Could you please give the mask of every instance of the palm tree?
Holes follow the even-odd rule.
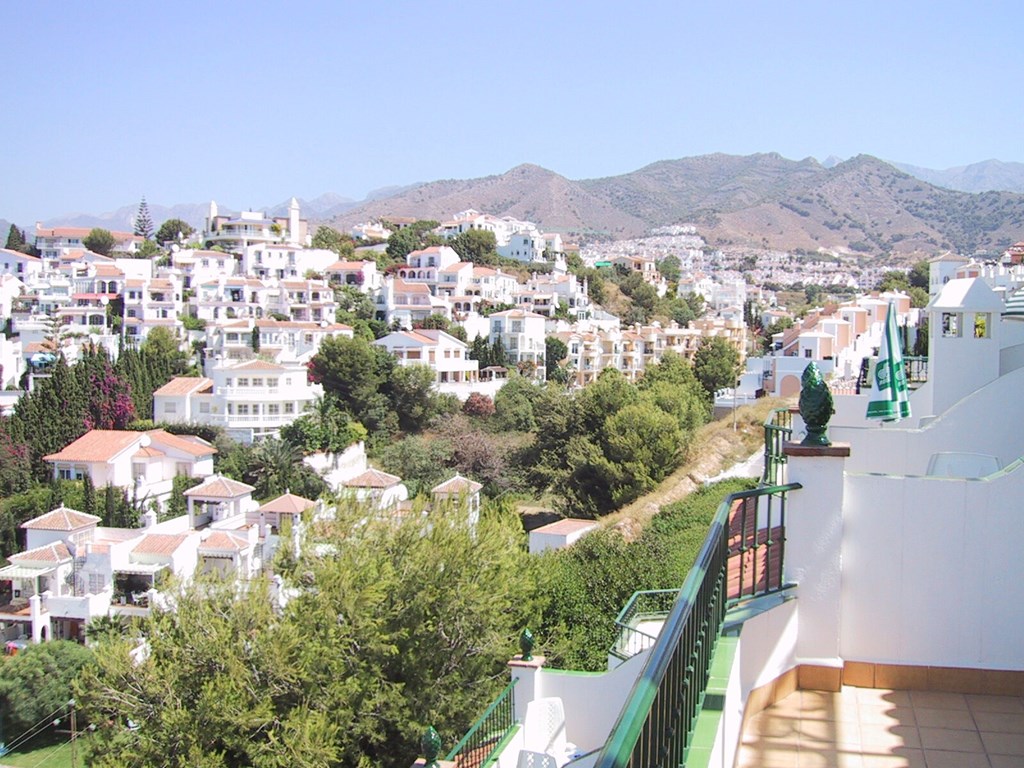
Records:
[[[286,440],[275,438],[267,438],[258,444],[253,452],[248,470],[256,489],[254,495],[261,500],[282,494],[303,482],[301,475],[303,465],[302,461],[303,455],[299,448]]]

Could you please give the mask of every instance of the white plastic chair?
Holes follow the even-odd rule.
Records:
[[[568,742],[566,737],[563,701],[557,697],[535,699],[528,704],[523,724],[524,738],[524,752],[543,754],[553,758],[558,768],[568,762],[569,756],[576,751],[576,746]]]
[[[558,764],[555,758],[551,755],[544,753],[536,752],[524,749],[519,752],[517,764],[517,768],[558,768]]]

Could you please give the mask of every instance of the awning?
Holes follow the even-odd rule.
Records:
[[[17,565],[10,565],[0,569],[0,580],[23,579],[36,578],[50,573],[55,569],[51,568],[34,568]]]
[[[132,563],[122,567],[117,567],[113,569],[115,574],[146,575],[153,575],[168,567],[166,564]]]

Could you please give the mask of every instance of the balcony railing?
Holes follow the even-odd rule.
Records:
[[[764,425],[764,442],[765,446],[762,484],[777,485],[783,482],[784,469],[787,459],[783,450],[784,444],[792,438],[792,414],[788,408],[780,408],[772,411]]]
[[[684,766],[710,675],[710,666],[729,602],[782,590],[785,495],[800,484],[766,487],[731,495],[720,505],[701,550],[604,747],[594,765],[598,768],[674,768]],[[778,518],[773,521],[770,517],[774,497]],[[759,518],[762,507],[768,511],[768,519]],[[753,588],[744,589],[745,578],[749,578]]]
[[[646,621],[663,621],[670,611],[680,591],[679,590],[659,590],[639,591],[633,594],[616,619],[615,624],[618,629],[618,636],[609,653],[617,658],[625,660],[652,646],[657,638],[657,633],[639,628]]]
[[[518,679],[513,679],[463,737],[448,754],[445,759],[449,761],[456,761],[460,768],[485,768],[494,764],[504,744],[505,737],[516,725],[514,713],[514,687]]]

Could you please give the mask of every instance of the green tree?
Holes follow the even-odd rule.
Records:
[[[324,249],[333,251],[343,259],[350,259],[354,253],[354,241],[351,236],[343,234],[334,228],[321,224],[317,229],[312,239],[311,244],[313,248]]]
[[[392,262],[404,262],[410,252],[434,245],[439,245],[443,243],[443,239],[431,231],[439,227],[439,222],[432,220],[419,220],[408,226],[394,230],[389,238],[386,251],[387,255]]]
[[[143,237],[147,241],[152,238],[154,229],[154,224],[144,195],[140,203],[134,222],[134,235]]]
[[[433,370],[426,365],[396,366],[391,373],[385,388],[398,420],[399,428],[406,432],[419,432],[438,414],[440,406],[439,398],[434,389],[435,375]]]
[[[546,336],[545,341],[545,356],[546,380],[566,384],[569,379],[569,371],[561,364],[568,356],[568,346],[560,339],[555,336]]]
[[[495,414],[495,419],[500,429],[507,431],[532,431],[536,425],[532,403],[537,387],[529,380],[517,374],[511,374],[504,385],[496,393],[494,398]]]
[[[361,338],[332,337],[324,340],[318,352],[310,362],[309,370],[312,381],[323,385],[325,392],[334,396],[357,419],[369,427],[369,421],[364,418],[375,404],[374,399],[389,377],[394,365],[393,359],[383,348],[373,345]]]
[[[715,336],[702,339],[695,353],[693,367],[694,374],[703,387],[709,399],[713,399],[715,392],[720,389],[735,386],[740,372],[740,364],[739,351],[724,338]]]
[[[909,292],[911,286],[910,279],[906,272],[898,270],[890,270],[883,273],[876,287],[876,290],[883,291],[900,291],[905,293]]]
[[[251,482],[255,488],[253,494],[257,499],[264,500],[275,497],[289,491],[308,498],[317,498],[326,488],[325,483],[302,462],[302,449],[286,440],[275,438],[268,438],[259,442],[252,451],[246,481]]]
[[[317,399],[311,408],[299,418],[282,428],[281,438],[300,448],[305,454],[323,451],[334,453],[340,453],[354,443],[366,440],[368,431],[340,407],[332,397],[326,396]]]
[[[172,218],[163,222],[157,231],[155,237],[156,242],[162,244],[184,242],[195,233],[195,229],[191,225],[179,218]]]
[[[28,253],[30,246],[27,241],[24,232],[12,223],[10,226],[5,248],[9,250]]]
[[[677,284],[681,276],[681,264],[678,257],[670,254],[656,264],[659,273],[672,285]]]
[[[498,258],[496,238],[494,232],[484,230],[470,229],[449,239],[447,244],[458,253],[462,260],[485,265],[493,265],[498,263]]]
[[[87,719],[103,724],[88,741],[87,763],[100,766],[256,766],[276,768],[346,765],[404,768],[415,753],[425,723],[432,723],[451,745],[504,686],[505,664],[521,628],[537,620],[537,566],[521,545],[521,524],[510,509],[486,508],[475,530],[468,528],[463,508],[438,504],[429,517],[410,515],[401,522],[375,520],[365,509],[339,509],[339,520],[324,526],[323,539],[332,552],[327,558],[310,549],[296,563],[295,595],[282,610],[276,610],[266,581],[256,579],[242,592],[231,582],[202,581],[181,591],[174,612],[157,612],[143,620],[142,632],[149,640],[149,656],[139,664],[131,662],[126,641],[101,643],[75,690]],[[144,739],[130,729],[129,722],[144,723]]]
[[[928,291],[930,284],[930,265],[927,259],[914,264],[908,276],[910,286],[922,289]]]
[[[411,435],[386,445],[381,454],[381,465],[384,470],[402,477],[412,496],[428,492],[431,488],[445,480],[450,475],[453,457],[453,447],[450,441],[446,439],[421,435]]]
[[[116,245],[116,241],[110,231],[102,228],[93,228],[86,237],[82,241],[86,249],[95,253],[106,256],[110,255]]]
[[[64,640],[53,641],[31,645],[21,650],[16,656],[0,661],[0,712],[3,716],[4,733],[12,735],[25,733],[47,719],[63,719],[68,701],[73,697],[72,683],[92,658],[92,652],[78,643]]]

